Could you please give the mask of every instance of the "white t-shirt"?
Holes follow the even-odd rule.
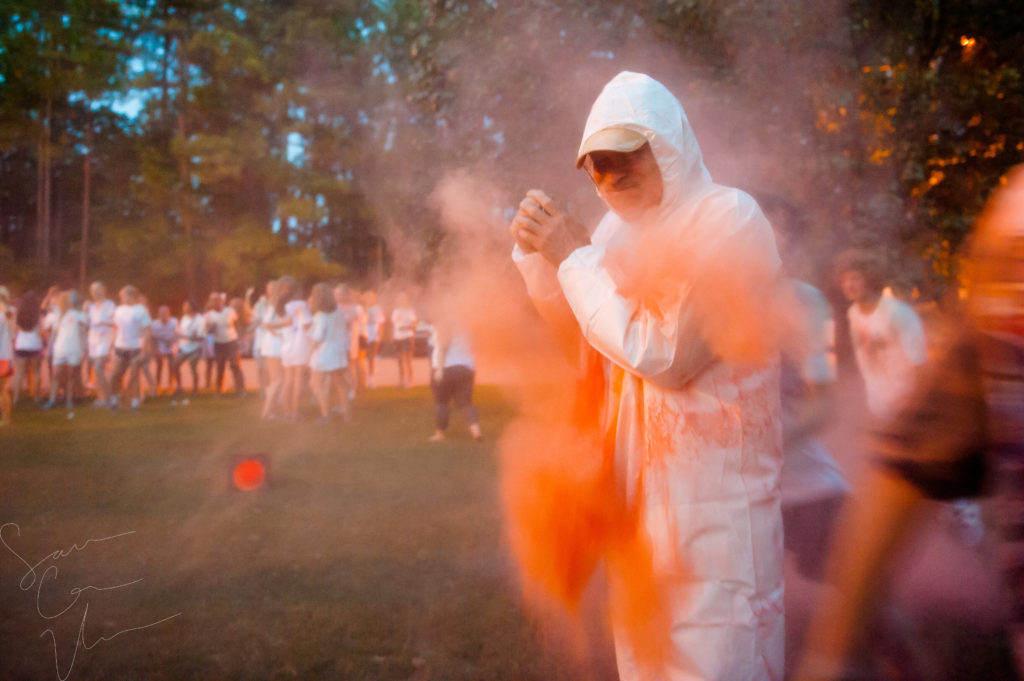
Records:
[[[874,310],[869,314],[862,313],[856,304],[850,306],[847,313],[856,361],[864,381],[869,409],[876,416],[891,416],[907,397],[914,384],[917,366],[922,365],[927,357],[924,330],[920,319],[912,307],[892,297],[882,296]]]
[[[180,353],[187,354],[194,352],[202,347],[205,340],[205,324],[203,316],[199,314],[187,314],[182,317],[178,323],[177,332],[179,336],[178,344]]]
[[[238,318],[237,312],[231,306],[225,306],[219,311],[211,310],[206,313],[206,321],[208,331],[213,333],[213,343],[223,344],[238,340],[238,334],[235,325]]]
[[[340,306],[330,313],[318,312],[313,315],[312,326],[309,335],[312,342],[316,344],[309,362],[310,368],[322,372],[333,371],[347,367],[348,363],[348,344],[349,338],[346,327],[346,313]]]
[[[16,333],[14,341],[14,349],[22,351],[39,351],[43,350],[44,344],[39,325],[32,329],[27,331],[22,329],[15,323]]]
[[[116,331],[114,344],[116,349],[127,350],[141,350],[143,331],[150,326],[151,320],[149,313],[145,306],[139,303],[132,305],[117,305],[114,316],[114,322],[116,326]]]
[[[283,327],[282,344],[282,364],[287,367],[305,365],[309,360],[311,348],[308,332],[308,326],[311,320],[310,313],[304,300],[292,300],[285,305],[285,317],[291,322],[290,326]]]
[[[89,356],[93,358],[100,358],[109,354],[114,338],[114,316],[117,305],[110,299],[106,299],[99,302],[91,301],[87,302],[86,311],[89,325],[88,336],[88,346]]]
[[[459,366],[475,369],[475,362],[468,336],[464,333],[456,333],[452,335],[442,361],[442,348],[439,347],[437,330],[433,329],[431,336],[432,351],[431,356],[431,367],[435,369]]]
[[[13,342],[11,330],[14,324],[13,319],[13,315],[9,320],[4,312],[0,312],[0,360],[7,360],[9,361],[13,359]],[[13,313],[13,307],[8,309]]]
[[[365,328],[365,332],[368,342],[374,342],[379,340],[380,336],[380,328],[385,320],[384,314],[379,306],[374,305],[366,309]]]
[[[177,339],[177,329],[178,323],[177,319],[170,316],[166,322],[161,322],[158,318],[151,321],[151,331],[156,342],[157,346],[157,353],[164,355],[173,354]]]
[[[397,308],[392,313],[393,337],[396,341],[412,338],[417,321],[416,311],[411,308]]]
[[[281,317],[277,313],[273,306],[268,304],[261,318],[261,324],[260,328],[264,331],[259,344],[259,350],[260,356],[266,357],[279,358],[282,356],[283,329],[274,329],[268,328],[269,325],[281,321]]]
[[[44,316],[40,324],[40,332],[47,334],[44,340],[47,357],[53,358],[53,343],[56,330],[61,314],[58,307],[52,306]]]
[[[79,310],[69,310],[59,316],[52,345],[54,364],[76,366],[82,363],[85,351],[83,333],[87,326],[88,320],[86,313]]]

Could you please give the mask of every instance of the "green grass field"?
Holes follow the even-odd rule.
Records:
[[[493,436],[512,415],[495,388],[476,391],[487,441],[473,442],[456,413],[446,443],[432,444],[428,390],[378,389],[359,401],[351,424],[299,424],[259,421],[257,400],[201,396],[186,407],[171,407],[166,397],[144,405],[141,411],[112,413],[83,405],[69,421],[62,410],[43,412],[19,404],[14,425],[0,432],[0,524],[4,525],[0,550],[0,679],[571,679],[615,676],[606,650],[578,663],[524,614],[512,563],[502,539],[498,468]],[[266,457],[267,480],[259,490],[239,491],[229,480],[233,463],[246,454]]]

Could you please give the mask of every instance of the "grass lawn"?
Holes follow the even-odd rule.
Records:
[[[524,615],[511,562],[502,538],[494,437],[512,416],[496,389],[484,386],[476,391],[487,442],[473,442],[455,413],[447,442],[432,445],[428,389],[380,388],[359,401],[351,424],[259,422],[257,400],[201,396],[186,407],[172,407],[165,397],[145,404],[140,412],[112,413],[82,405],[70,421],[62,410],[44,412],[19,404],[14,425],[0,432],[0,679],[569,679],[614,677],[606,651],[580,667]],[[265,456],[267,480],[259,490],[241,492],[229,482],[233,464],[243,455]]]

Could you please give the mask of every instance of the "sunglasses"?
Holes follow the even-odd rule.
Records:
[[[582,166],[596,184],[598,177],[609,175],[627,175],[632,173],[635,169],[643,164],[647,155],[651,153],[649,144],[645,144],[632,152],[613,152],[607,151],[590,153],[585,157]]]

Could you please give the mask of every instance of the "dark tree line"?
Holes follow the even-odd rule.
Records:
[[[572,171],[571,162],[588,105],[603,81],[622,68],[650,71],[681,95],[716,177],[758,193],[784,197],[804,214],[823,261],[831,250],[853,243],[880,246],[924,262],[939,279],[955,276],[954,253],[993,187],[1011,166],[1024,160],[1023,22],[1008,4],[992,0],[952,3],[941,0],[763,3],[659,0],[648,3],[418,0],[122,0],[7,0],[0,9],[0,280],[17,285],[74,284],[97,277],[134,282],[173,297],[216,288],[238,288],[286,271],[314,278],[345,276],[364,280],[428,270],[444,236],[428,197],[445,172],[461,168],[501,186],[511,207],[529,186],[550,186],[583,213],[596,211],[592,194]]]

